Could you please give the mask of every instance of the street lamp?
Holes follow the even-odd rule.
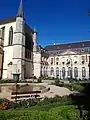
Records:
[[[16,93],[15,101],[17,102],[17,88],[18,84],[16,83],[20,80],[19,79],[20,74],[18,70],[20,69],[17,68],[17,64],[12,64],[16,66],[16,71],[15,71],[12,73],[13,77],[13,79],[15,79]],[[19,62],[21,60],[16,61]]]

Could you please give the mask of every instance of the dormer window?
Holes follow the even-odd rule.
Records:
[[[59,47],[56,48],[59,49]]]
[[[70,45],[67,47],[70,48],[72,46]]]
[[[81,52],[84,52],[84,49],[82,49]]]
[[[57,61],[60,59],[57,57],[56,60]]]
[[[84,43],[82,45],[84,48]]]

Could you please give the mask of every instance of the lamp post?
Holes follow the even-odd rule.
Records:
[[[20,73],[18,73],[18,71],[17,64],[12,64],[16,66],[16,70],[13,74],[12,72],[13,76],[13,77],[15,80],[16,91],[16,95],[15,100],[17,103],[17,84],[18,86],[17,82],[19,81],[19,77]],[[21,60],[16,61],[19,62]]]

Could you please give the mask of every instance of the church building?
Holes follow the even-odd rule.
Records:
[[[12,79],[14,73],[19,73],[20,75],[20,79],[29,78],[32,76],[33,72],[33,48],[37,47],[35,40],[36,40],[36,35],[37,37],[36,31],[35,31],[28,26],[25,22],[24,13],[22,5],[22,0],[21,0],[17,15],[18,16],[14,17],[3,20],[0,21],[0,77],[3,79]],[[34,43],[35,41],[35,46],[34,45],[33,41]]]

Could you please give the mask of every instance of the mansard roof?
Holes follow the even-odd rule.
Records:
[[[16,21],[16,17],[10,17],[12,18],[8,18],[1,20],[0,21],[0,25],[6,24],[9,23]]]
[[[46,50],[51,51],[55,51],[67,49],[72,49],[79,48],[90,47],[90,40],[86,40],[88,41],[77,42],[69,43],[62,44],[50,45],[45,47]]]

